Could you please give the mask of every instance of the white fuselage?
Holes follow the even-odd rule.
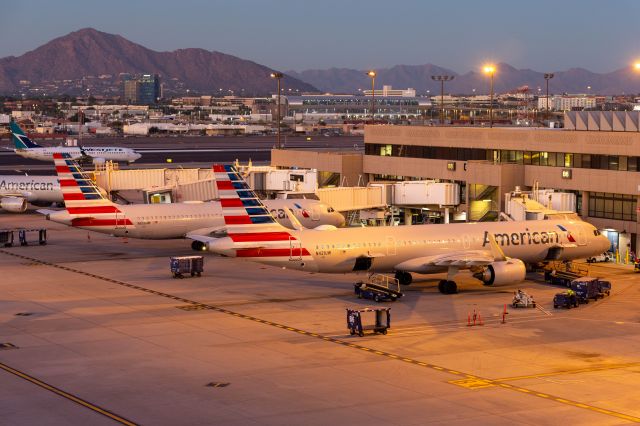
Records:
[[[116,205],[122,213],[116,213],[107,221],[94,221],[90,218],[84,218],[69,214],[66,210],[48,214],[48,219],[57,222],[80,228],[113,235],[145,239],[161,239],[182,238],[188,233],[199,230],[207,230],[211,232],[218,230],[223,230],[225,226],[222,209],[218,201],[205,202],[158,204]],[[342,215],[329,209],[327,205],[314,200],[265,200],[265,205],[268,209],[277,213],[281,210],[288,207],[294,212],[294,216],[306,227],[312,228],[322,225],[340,226],[344,224],[344,219]],[[285,226],[291,226],[289,219],[285,218],[280,223]],[[297,203],[302,209],[295,207],[293,201]],[[313,215],[303,212],[314,211]]]
[[[46,202],[51,203],[64,201],[63,199],[58,179],[56,176],[21,176],[5,175],[0,177],[0,197],[18,197],[23,198],[30,202]]]
[[[209,245],[209,250],[230,256],[243,257],[249,260],[284,267],[326,273],[345,273],[357,270],[356,264],[357,260],[370,259],[371,263],[367,270],[374,272],[401,270],[412,272],[431,273],[446,271],[449,266],[441,265],[435,266],[424,263],[427,257],[459,253],[461,257],[474,251],[489,251],[491,235],[507,257],[519,259],[526,263],[541,262],[553,254],[559,259],[568,260],[588,257],[603,251],[610,245],[607,238],[599,234],[593,226],[580,220],[543,220],[518,222],[489,222],[356,228],[347,228],[323,232],[310,230],[288,231],[293,238],[268,245],[261,243],[261,247],[254,243],[235,243],[227,236]]]
[[[128,148],[114,147],[36,147],[30,148],[15,149],[16,154],[26,158],[44,161],[52,161],[54,153],[65,153],[70,155],[72,159],[79,159],[84,156],[88,156],[95,159],[115,161],[118,162],[133,162],[142,156],[133,150]]]

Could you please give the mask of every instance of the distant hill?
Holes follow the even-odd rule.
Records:
[[[170,52],[156,52],[117,35],[109,34],[88,27],[55,39],[36,49],[18,57],[11,56],[0,59],[0,93],[12,93],[19,89],[20,80],[28,80],[33,84],[71,79],[80,79],[87,76],[152,73],[160,74],[163,81],[169,83],[179,81],[184,90],[189,89],[211,94],[222,88],[250,94],[274,92],[275,82],[268,76],[273,70],[257,63],[219,52],[192,48],[178,50]],[[283,79],[284,87],[304,91],[315,91],[314,86],[286,75]]]
[[[460,75],[454,71],[431,64],[424,65],[399,65],[389,68],[377,69],[376,86],[389,85],[399,89],[414,88],[423,95],[428,89],[432,95],[440,93],[440,84],[431,80],[431,75],[454,75],[455,79],[445,84],[445,93],[472,94],[474,88],[478,94],[489,92],[489,82],[488,77],[479,72],[473,71]],[[629,94],[640,93],[640,74],[634,72],[631,68],[600,74],[579,68],[573,68],[566,71],[557,71],[550,83],[550,93],[562,93]],[[323,91],[337,93],[355,93],[360,89],[370,89],[371,81],[364,70],[341,68],[319,69],[299,72],[291,71],[286,72],[292,76],[309,83]],[[528,69],[517,69],[508,64],[501,63],[496,66],[497,70],[494,79],[494,89],[497,94],[512,91],[521,86],[528,85],[531,92],[537,94],[539,86],[543,94],[545,87],[544,73]]]

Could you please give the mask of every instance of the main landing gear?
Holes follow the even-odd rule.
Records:
[[[401,285],[407,285],[411,284],[412,280],[412,276],[409,272],[397,271],[396,270],[395,277]]]
[[[444,294],[456,294],[457,292],[457,285],[454,281],[450,280],[440,280],[438,286],[439,291]]]

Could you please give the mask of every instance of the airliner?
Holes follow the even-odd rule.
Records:
[[[57,176],[18,176],[8,175],[6,176],[0,176],[0,208],[11,213],[22,213],[26,211],[28,202],[40,206],[46,206],[55,203],[62,203],[63,200]]]
[[[117,205],[104,196],[93,182],[67,153],[55,153],[53,155],[66,210],[59,211],[49,210],[37,210],[49,220],[71,226],[116,236],[146,239],[164,239],[181,238],[191,235],[224,235],[226,226],[222,216],[221,201],[160,204]],[[344,217],[332,208],[316,200],[294,199],[296,200],[270,200],[265,202],[272,213],[283,217],[282,224],[287,225],[300,222],[310,228],[329,230],[344,225]],[[205,248],[202,242],[194,240],[191,247],[195,250],[201,250]],[[280,211],[291,210],[295,212],[295,216],[281,214]]]
[[[558,220],[492,222],[419,225],[391,227],[346,228],[323,232],[302,229],[290,230],[279,225],[232,166],[217,165],[213,167],[228,235],[219,239],[208,236],[187,236],[203,243],[209,251],[227,256],[293,269],[324,273],[373,272],[394,272],[401,284],[411,284],[413,274],[447,273],[447,278],[439,282],[439,290],[446,294],[457,293],[457,285],[453,278],[460,270],[467,269],[485,285],[501,285],[515,283],[524,280],[526,271],[525,263],[535,263],[547,260],[569,260],[593,256],[607,249],[611,243],[593,225],[571,217]]]
[[[12,137],[15,147],[14,152],[22,157],[32,159],[44,161],[51,161],[54,153],[67,153],[74,159],[79,159],[83,157],[90,157],[95,164],[102,164],[107,160],[119,162],[133,162],[141,157],[142,155],[129,148],[115,147],[42,147],[31,140],[13,120],[10,125]]]

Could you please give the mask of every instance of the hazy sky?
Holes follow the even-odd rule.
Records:
[[[54,38],[85,27],[122,35],[129,40],[159,51],[196,47],[228,53],[281,70],[338,67],[365,69],[391,66],[397,64],[435,64],[463,73],[479,67],[484,61],[506,62],[518,68],[529,68],[539,71],[553,71],[582,67],[597,72],[607,72],[627,66],[640,56],[638,37],[640,0],[485,0],[477,1],[385,0],[245,0],[231,1],[124,0],[93,1],[59,0],[20,0],[5,3],[0,14],[0,57],[23,54]]]

